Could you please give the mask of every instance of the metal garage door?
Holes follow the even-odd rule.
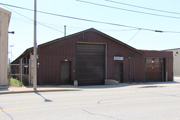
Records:
[[[99,85],[104,84],[105,74],[105,45],[101,44],[76,44],[76,76],[79,85]]]
[[[147,58],[146,61],[146,66],[145,70],[146,74],[145,72],[146,78],[146,82],[154,82],[163,81],[164,79],[164,63],[162,58]]]

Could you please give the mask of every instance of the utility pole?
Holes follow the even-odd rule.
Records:
[[[36,15],[36,6],[37,8],[36,4],[37,6],[36,2],[37,4],[36,0],[34,0],[34,67],[33,80],[33,85],[34,91],[37,91],[37,46],[36,37],[37,39],[36,34],[36,18],[37,20]]]

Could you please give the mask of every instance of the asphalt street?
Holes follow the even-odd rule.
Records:
[[[0,95],[0,120],[180,120],[180,86],[173,85],[175,86],[157,86],[159,87],[153,86],[133,88],[116,88],[95,90],[77,91],[50,92],[28,93],[10,94],[6,94]]]

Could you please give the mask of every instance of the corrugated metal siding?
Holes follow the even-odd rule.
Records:
[[[131,81],[134,82],[144,82],[145,76],[144,77],[145,72],[144,69],[145,63],[145,59],[141,57],[138,57],[134,56],[136,57],[131,57]]]
[[[66,59],[69,61],[71,61],[71,72],[72,80],[76,79],[75,78],[75,72],[72,71],[75,70],[75,41],[76,41],[78,37],[74,36],[73,38],[66,41],[60,41],[46,46],[40,47],[38,52],[39,56],[38,62],[40,63],[40,67],[38,69],[38,83],[41,84],[60,84],[60,62],[65,60]]]
[[[123,66],[123,72],[124,82],[132,82],[129,79],[129,61],[128,56],[129,58],[130,54],[134,56],[141,57],[141,54],[134,52],[136,51],[131,50],[128,48],[109,39],[105,37],[102,37],[101,35],[93,33],[94,32],[89,32],[91,33],[87,33],[86,41],[89,42],[106,43],[107,45],[107,75],[108,79],[113,79],[114,77],[114,70],[113,66],[115,61],[113,60],[114,56],[122,56],[124,57],[123,64],[124,68]],[[135,65],[136,68],[139,69],[140,66]],[[135,71],[131,71],[133,72],[137,71],[137,70],[133,70]]]
[[[130,54],[141,57],[141,55],[132,50],[129,49],[122,45],[117,43],[118,42],[113,41],[108,38],[96,33],[92,31],[90,32],[86,32],[82,34],[76,36],[64,38],[64,40],[60,40],[57,42],[51,43],[47,45],[41,46],[39,48],[39,57],[38,62],[40,63],[40,67],[38,69],[38,83],[41,84],[59,84],[60,78],[60,62],[65,60],[66,59],[67,59],[72,62],[71,67],[72,78],[71,81],[75,80],[76,79],[75,72],[74,73],[76,64],[75,55],[76,52],[75,45],[78,41],[79,42],[102,43],[107,45],[107,78],[111,79],[112,78],[114,77],[114,71],[113,67],[114,63],[114,59],[113,61],[114,56],[123,56],[124,58],[123,62],[124,74],[123,73],[124,78],[124,82],[130,82],[129,79],[129,62],[128,58]],[[136,80],[138,78],[135,73],[134,75]],[[139,69],[139,66],[133,65],[138,69]],[[138,70],[133,70],[132,73],[136,71]]]
[[[168,72],[168,79],[166,80],[170,81],[173,81],[173,58],[166,58],[166,72]]]
[[[173,57],[173,53],[169,51],[141,51],[143,52],[145,57],[159,57],[164,58],[167,57],[165,58],[169,57],[172,58]]]
[[[171,53],[162,52],[154,52],[140,51],[144,53],[142,54],[141,54],[137,51],[132,49],[125,45],[120,44],[116,41],[111,39],[111,38],[104,36],[92,30],[88,31],[85,31],[80,34],[66,37],[44,45],[39,46],[39,57],[38,62],[40,63],[40,67],[38,69],[38,83],[41,84],[60,84],[60,62],[65,60],[66,59],[71,62],[71,82],[76,79],[76,73],[75,75],[76,70],[75,65],[76,67],[76,56],[75,58],[76,52],[76,43],[83,43],[81,42],[90,43],[101,43],[106,44],[107,51],[106,55],[107,71],[106,70],[107,75],[107,79],[113,79],[114,77],[114,65],[115,61],[113,60],[114,56],[122,56],[124,57],[123,64],[123,74],[124,82],[144,82],[145,76],[145,58],[148,57],[165,57],[166,59],[166,70],[171,71],[171,72],[168,73],[169,80],[172,80],[172,59]],[[131,81],[130,78],[130,63],[129,56],[131,56]]]

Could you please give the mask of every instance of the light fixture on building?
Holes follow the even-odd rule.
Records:
[[[40,64],[41,63],[37,63],[37,67],[39,68]]]
[[[156,61],[152,60],[152,64],[156,63],[154,62]]]
[[[16,33],[14,31],[11,31],[7,33],[14,34]]]

